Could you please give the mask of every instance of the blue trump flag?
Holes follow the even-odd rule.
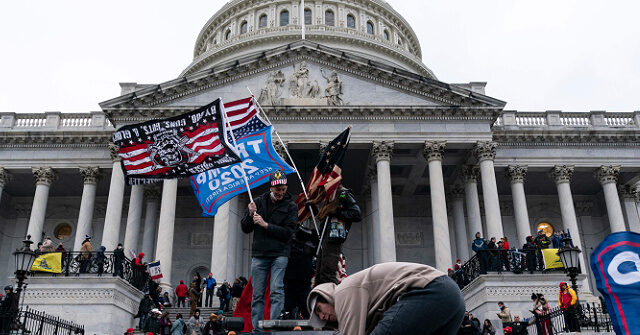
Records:
[[[195,194],[203,210],[203,216],[214,216],[220,206],[237,195],[247,191],[245,182],[243,178],[241,164],[244,168],[250,187],[254,188],[268,182],[270,174],[277,169],[289,174],[295,171],[276,152],[271,142],[272,125],[261,130],[236,139],[238,152],[243,163],[241,163],[207,171],[194,176],[190,177],[191,184]]]
[[[604,239],[592,253],[590,262],[596,281],[596,286],[604,297],[616,334],[637,334],[640,329],[640,234],[629,232],[620,232],[611,234]]]

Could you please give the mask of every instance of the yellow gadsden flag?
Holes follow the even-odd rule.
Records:
[[[552,249],[548,248],[550,249],[542,249],[543,257],[544,259],[545,269],[563,268],[563,265],[557,253],[559,249]]]
[[[53,253],[47,253],[39,256],[35,260],[31,268],[31,271],[36,271],[54,273],[61,273],[61,252],[55,252]]]

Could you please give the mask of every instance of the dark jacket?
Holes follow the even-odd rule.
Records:
[[[231,289],[231,296],[235,298],[240,298],[244,289],[241,282],[234,282]]]
[[[210,334],[218,335],[227,333],[223,330],[222,323],[219,319],[215,321],[208,321],[205,325],[203,332],[203,334],[209,335]]]
[[[115,262],[119,262],[119,263],[123,262],[125,258],[124,249],[122,248],[116,248],[113,253],[114,255]]]
[[[253,223],[253,219],[247,210],[241,222],[242,229],[244,233],[249,233],[254,232],[252,247],[252,257],[273,257],[284,256],[288,257],[290,253],[290,242],[296,228],[298,208],[292,200],[291,194],[286,193],[283,200],[270,204],[266,203],[271,201],[269,191],[259,197],[254,199],[257,209],[257,213],[269,224],[267,229]],[[270,212],[266,207],[270,207]]]
[[[13,292],[10,292],[10,293],[6,295],[4,299],[0,305],[0,312],[14,312],[14,313],[19,311],[19,303],[17,294]]]
[[[333,216],[344,222],[347,230],[350,230],[352,222],[360,222],[362,219],[361,215],[361,211],[355,200],[354,196],[349,189],[343,188],[339,195],[340,206],[336,212]]]

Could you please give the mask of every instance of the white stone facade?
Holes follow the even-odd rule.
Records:
[[[151,85],[122,82],[122,96],[100,103],[102,111],[76,114],[60,113],[20,114],[0,112],[0,260],[0,278],[6,283],[13,269],[12,253],[29,230],[38,240],[41,231],[69,249],[79,248],[76,241],[85,234],[94,236],[94,248],[104,244],[110,251],[119,241],[166,264],[163,287],[175,287],[180,279],[189,280],[195,271],[205,274],[212,269],[219,282],[249,273],[251,237],[236,230],[248,200],[241,196],[214,218],[202,217],[187,180],[142,187],[124,186],[119,162],[114,159],[108,143],[116,126],[184,113],[220,97],[226,102],[249,96],[248,87],[257,97],[290,151],[303,177],[307,177],[318,158],[318,148],[351,124],[353,128],[350,149],[343,168],[345,185],[352,188],[363,211],[364,222],[354,225],[344,249],[350,274],[378,262],[398,260],[431,264],[446,272],[456,258],[470,259],[470,242],[478,230],[485,236],[508,237],[513,248],[523,245],[523,237],[534,234],[538,223],[548,222],[557,230],[569,230],[585,256],[611,231],[628,230],[640,232],[638,184],[640,180],[640,112],[613,113],[594,111],[581,113],[504,111],[505,102],[485,95],[483,83],[450,84],[439,81],[421,61],[420,45],[406,21],[383,0],[359,0],[348,2],[321,0],[304,2],[312,11],[313,24],[306,26],[306,41],[301,41],[300,13],[296,1],[231,0],[206,23],[196,41],[193,61],[179,78]],[[585,291],[593,288],[592,276],[585,265]],[[290,23],[280,27],[278,18],[287,9]],[[336,14],[333,27],[325,22],[327,10]],[[71,227],[71,235],[57,234],[64,224]],[[348,15],[355,16],[356,28],[347,28]],[[259,27],[261,14],[267,14],[267,27]],[[293,181],[289,190],[296,195],[301,188]],[[367,33],[367,22],[373,23],[373,34]],[[247,33],[240,27],[247,20]]]

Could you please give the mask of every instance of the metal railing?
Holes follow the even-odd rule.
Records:
[[[14,312],[0,312],[0,335],[20,335],[24,334],[39,335],[60,335],[85,334],[84,326],[76,324],[72,322],[64,320],[58,317],[48,315],[27,307],[23,310]]]
[[[557,307],[553,308],[546,313],[537,315],[530,320],[527,330],[529,335],[548,335],[579,331],[612,332],[613,329],[609,315],[603,305],[585,303],[587,304],[577,304],[574,308],[564,309]]]
[[[540,249],[513,249],[505,250],[499,249],[483,250],[477,251],[473,257],[454,272],[452,277],[461,289],[468,285],[482,274],[486,274],[489,272],[498,272],[496,273],[509,272],[519,274],[526,272],[531,273],[545,271],[563,271],[563,268],[555,269],[545,269],[543,256]]]
[[[96,252],[84,253],[80,251],[69,251],[62,252],[61,265],[61,274],[42,272],[32,272],[32,276],[55,276],[60,275],[67,276],[76,275],[74,276],[93,275],[104,276],[108,275],[121,277],[139,290],[143,290],[148,278],[148,275],[144,268],[136,266],[133,261],[126,257],[119,259],[116,258],[113,252]]]

